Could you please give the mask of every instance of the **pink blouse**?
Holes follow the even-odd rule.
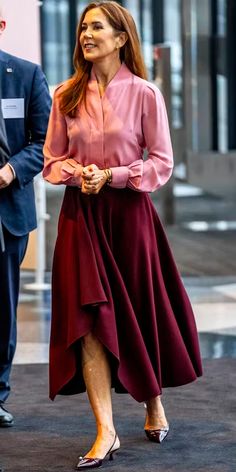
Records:
[[[137,191],[152,192],[166,183],[172,173],[173,163],[173,157],[167,116],[163,98],[159,90],[152,84],[132,74],[124,63],[120,68],[106,89],[104,95],[100,97],[97,81],[93,69],[88,85],[86,97],[86,106],[80,105],[76,118],[71,118],[60,113],[58,96],[64,85],[60,86],[55,92],[44,149],[45,163],[43,173],[44,178],[53,184],[64,184],[72,186],[81,186],[81,175],[83,167],[94,163],[101,169],[110,167],[112,171],[112,187],[119,188],[128,187]],[[146,147],[148,156],[144,159],[143,154]]]

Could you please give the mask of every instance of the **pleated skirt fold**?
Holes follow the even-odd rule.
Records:
[[[107,187],[97,195],[84,195],[77,188],[67,187],[59,219],[58,232],[54,255],[52,282],[52,317],[50,347],[50,395],[52,399],[58,394],[72,394],[86,391],[81,366],[81,337],[92,331],[102,343],[107,352],[112,372],[112,385],[117,392],[128,392],[138,401],[144,401],[161,393],[163,387],[171,387],[186,384],[196,379],[202,372],[197,331],[194,317],[190,303],[178,271],[164,231],[152,202],[148,194],[125,189],[114,189]]]

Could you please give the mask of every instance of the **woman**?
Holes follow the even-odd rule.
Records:
[[[111,386],[118,392],[128,392],[138,401],[147,403],[144,431],[151,441],[160,442],[166,437],[169,427],[161,401],[162,387],[181,385],[195,380],[201,373],[201,364],[195,323],[191,307],[177,270],[162,227],[148,194],[166,183],[172,173],[172,151],[166,113],[162,96],[155,86],[146,81],[146,73],[135,24],[129,12],[114,1],[92,2],[85,9],[79,22],[74,57],[75,75],[56,89],[44,151],[45,155],[44,178],[54,184],[66,184],[66,190],[59,221],[59,228],[54,257],[52,288],[52,325],[50,347],[50,395],[79,393],[86,389],[97,424],[97,437],[91,449],[78,463],[77,469],[99,467],[104,458],[119,449],[120,444],[113,422],[111,398]],[[146,147],[149,156],[143,161],[143,152]]]

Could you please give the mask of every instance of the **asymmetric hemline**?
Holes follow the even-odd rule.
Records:
[[[114,189],[106,186],[96,195],[85,195],[77,188],[67,186],[59,219],[58,234],[54,255],[52,282],[52,318],[50,348],[50,398],[54,399],[57,394],[71,394],[84,392],[86,388],[84,383],[81,365],[81,337],[92,331],[105,347],[110,361],[112,376],[112,384],[116,392],[128,392],[138,401],[142,402],[161,393],[163,387],[174,387],[194,381],[202,372],[197,331],[193,312],[158,215],[148,194],[127,189]]]

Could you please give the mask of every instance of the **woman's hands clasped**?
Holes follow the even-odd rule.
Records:
[[[104,170],[99,169],[94,163],[90,165],[83,168],[82,177],[82,184],[81,191],[89,195],[90,194],[98,194],[101,189],[105,184],[107,181],[107,176]]]

